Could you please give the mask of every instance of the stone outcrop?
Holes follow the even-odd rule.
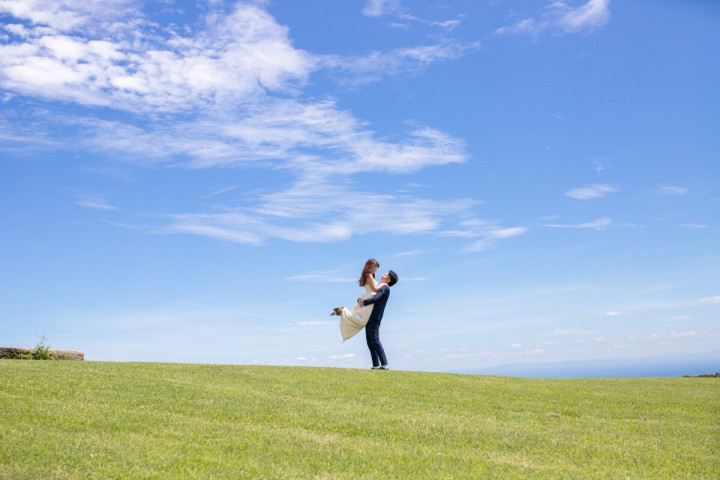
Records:
[[[50,349],[49,352],[56,358],[70,360],[84,360],[84,352],[75,350]],[[0,358],[4,358],[11,354],[33,353],[36,349],[32,348],[24,348],[4,347],[0,347]]]

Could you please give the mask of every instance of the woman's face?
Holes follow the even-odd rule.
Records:
[[[373,275],[375,275],[377,268],[378,270],[379,265],[376,264],[371,268],[370,273]]]

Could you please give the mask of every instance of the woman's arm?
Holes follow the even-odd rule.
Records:
[[[379,290],[380,286],[376,281],[373,275],[368,273],[366,281],[366,284],[370,285],[370,287],[373,292],[377,292]]]
[[[362,299],[358,299],[360,306],[365,306],[376,303],[378,301],[389,294],[389,287],[385,284],[381,284],[380,290],[372,297],[364,300]]]

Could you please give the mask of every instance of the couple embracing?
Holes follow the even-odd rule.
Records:
[[[365,327],[367,344],[372,358],[373,369],[389,370],[387,359],[379,337],[379,328],[390,293],[390,287],[397,283],[398,277],[396,273],[390,270],[382,276],[378,284],[375,278],[375,274],[380,265],[376,260],[371,258],[366,263],[358,282],[360,286],[365,288],[366,293],[359,298],[357,304],[350,310],[344,307],[336,307],[331,314],[340,316],[340,328],[343,341],[349,339]]]

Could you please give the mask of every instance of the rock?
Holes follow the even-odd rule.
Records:
[[[84,360],[84,352],[75,350],[49,349],[50,353],[56,358],[60,359],[75,360]],[[26,353],[33,353],[35,349],[33,348],[0,347],[0,358],[4,358],[13,353],[19,354]]]

